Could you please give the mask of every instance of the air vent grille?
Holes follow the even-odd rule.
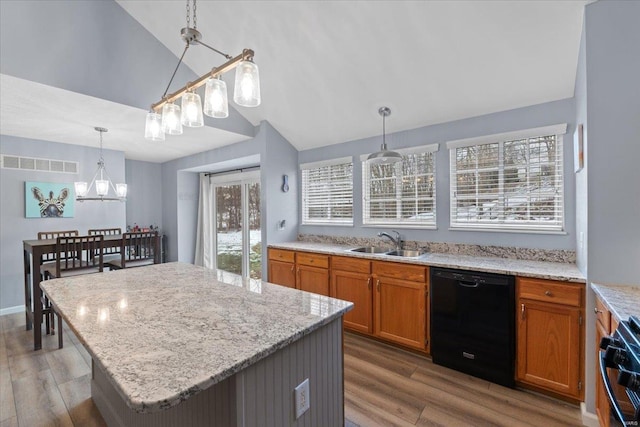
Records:
[[[79,163],[74,161],[60,160],[7,155],[1,155],[2,161],[2,168],[6,169],[29,170],[34,171],[61,173],[67,173],[78,174]]]

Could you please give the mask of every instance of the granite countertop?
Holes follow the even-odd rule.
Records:
[[[129,407],[138,412],[152,412],[168,408],[223,380],[341,316],[353,307],[352,303],[250,279],[244,279],[236,275],[183,263],[168,263],[150,266],[44,281],[41,285],[61,315],[108,377]]]
[[[627,320],[632,315],[640,317],[640,285],[612,285],[591,283],[591,287],[594,291],[601,299],[612,314],[619,322]]]
[[[572,282],[586,283],[585,277],[574,264],[525,260],[491,257],[486,257],[452,254],[427,253],[417,258],[408,258],[398,257],[381,254],[371,254],[352,252],[347,250],[353,247],[342,245],[298,241],[285,243],[271,244],[268,247],[284,249],[316,252],[328,254],[397,262],[449,268],[454,268],[504,274]]]

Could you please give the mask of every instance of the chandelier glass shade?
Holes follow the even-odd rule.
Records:
[[[85,181],[74,182],[74,187],[76,195],[76,200],[81,202],[87,200],[110,201],[126,201],[127,191],[127,183],[121,183],[113,184],[106,171],[102,149],[102,133],[109,131],[105,128],[99,127],[95,127],[96,131],[100,132],[100,156],[97,164],[98,168],[91,181],[88,185]],[[113,190],[114,197],[109,196],[110,189]],[[94,196],[91,191],[93,187],[95,194]]]
[[[236,69],[233,100],[237,105],[245,107],[258,107],[261,102],[260,86],[258,66],[253,62],[254,52],[249,49],[244,49],[241,54],[233,57],[214,48],[201,41],[202,35],[196,28],[196,0],[191,0],[187,0],[187,27],[181,29],[181,36],[186,45],[167,87],[160,100],[151,106],[145,122],[145,138],[154,141],[164,141],[164,134],[179,135],[183,133],[182,126],[195,127],[200,127],[204,125],[203,114],[215,118],[225,118],[229,115],[226,83],[219,77],[228,71]],[[187,50],[192,45],[201,45],[225,57],[227,61],[174,92],[166,95]],[[205,83],[204,107],[196,90]],[[173,103],[181,97],[181,107]],[[191,16],[193,16],[193,27],[191,27]],[[158,130],[158,121],[162,124]],[[156,115],[161,115],[160,121]],[[194,7],[190,8],[190,1]]]
[[[228,103],[226,82],[218,78],[209,78],[206,83],[203,113],[208,116],[215,118],[224,118],[228,117]]]

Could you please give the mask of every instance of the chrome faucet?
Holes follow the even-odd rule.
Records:
[[[381,232],[377,233],[378,237],[386,237],[390,239],[396,246],[396,251],[401,251],[403,246],[403,241],[399,232],[392,230],[392,232],[396,234],[395,238],[389,234],[385,232]]]

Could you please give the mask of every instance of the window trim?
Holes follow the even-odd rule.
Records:
[[[339,226],[352,227],[354,223],[353,218],[353,213],[355,208],[353,194],[354,194],[353,175],[354,162],[352,156],[324,160],[320,161],[303,163],[299,164],[301,184],[300,195],[301,217],[300,225],[321,226]],[[327,218],[315,220],[306,219],[304,218],[309,215],[304,213],[309,210],[305,202],[305,194],[306,190],[303,171],[307,170],[311,170],[329,166],[343,165],[346,164],[351,164],[351,194],[352,214],[350,218],[335,219],[333,220]]]
[[[433,154],[433,177],[434,181],[433,206],[433,222],[420,222],[398,221],[398,217],[387,220],[376,219],[376,220],[367,219],[367,214],[369,210],[367,203],[367,186],[368,166],[367,162],[368,154],[364,154],[359,157],[362,163],[362,185],[361,189],[362,195],[362,227],[374,227],[387,228],[391,226],[398,228],[415,229],[437,229],[437,187],[436,183],[437,175],[437,162],[436,155]],[[395,150],[404,156],[412,154],[436,153],[439,149],[440,143],[434,143],[425,145]],[[401,179],[401,177],[396,178]]]
[[[476,231],[544,234],[566,234],[566,207],[565,176],[566,163],[564,153],[564,135],[566,134],[567,123],[483,136],[456,140],[446,142],[446,146],[449,151],[449,231]],[[490,144],[498,144],[501,150],[504,143],[518,140],[542,137],[552,135],[556,136],[557,151],[556,178],[559,182],[559,189],[562,202],[562,217],[559,225],[542,224],[537,226],[533,224],[503,223],[474,223],[464,224],[454,222],[455,205],[458,199],[454,196],[456,191],[454,176],[457,172],[455,168],[456,149],[467,147]],[[503,156],[500,150],[497,157],[500,159],[499,172],[501,178],[504,171]],[[499,182],[500,189],[498,198],[503,197],[504,192],[503,188],[504,182]]]

